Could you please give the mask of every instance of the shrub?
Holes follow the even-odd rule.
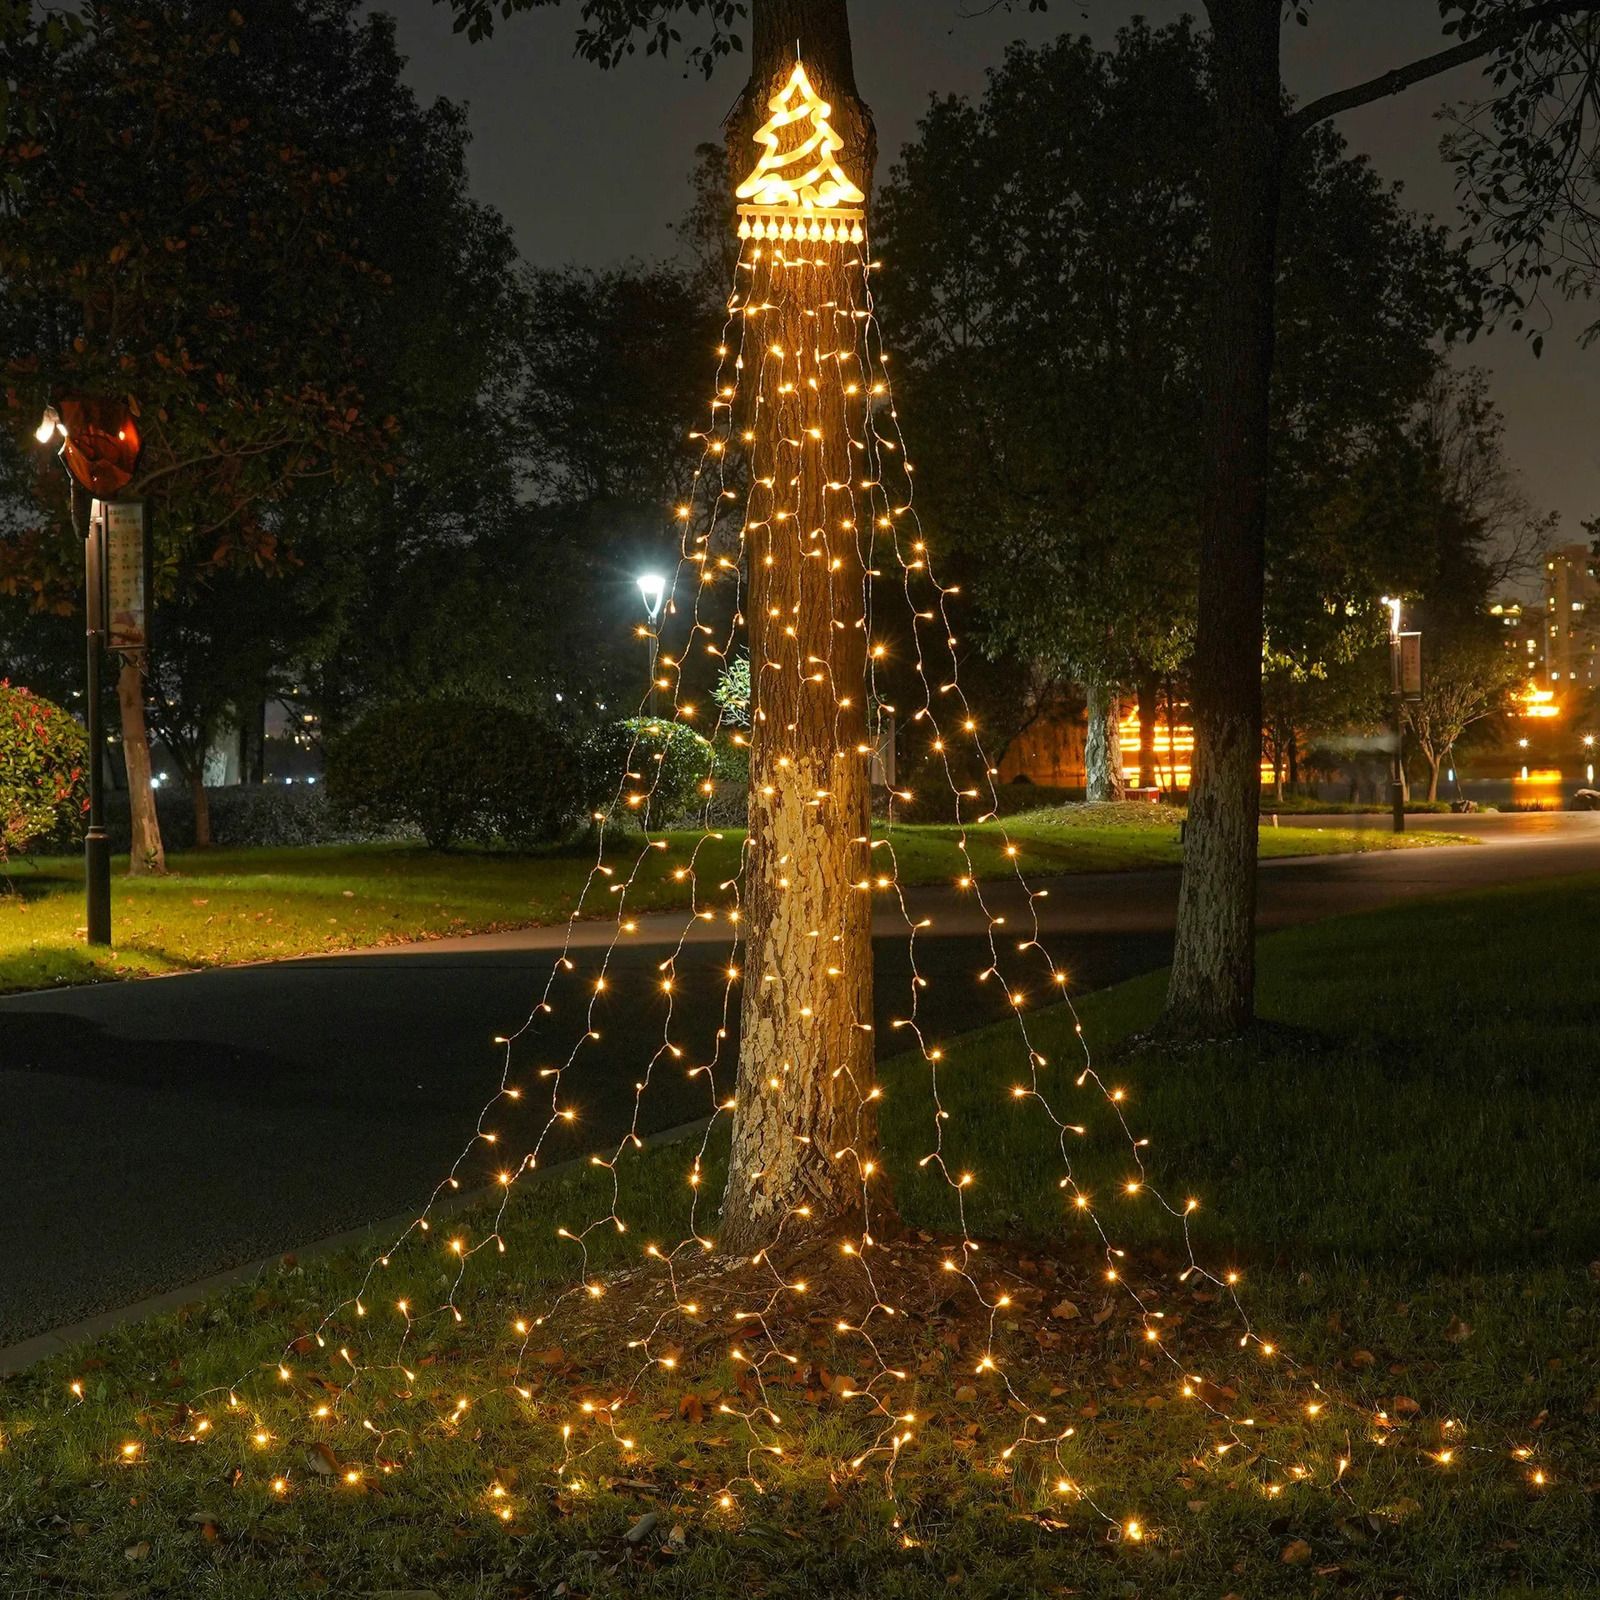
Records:
[[[532,844],[560,838],[592,810],[597,772],[591,731],[579,721],[560,715],[458,696],[395,702],[372,710],[351,728],[328,742],[326,782],[331,804],[353,824],[367,829],[401,827],[419,832],[431,847],[442,850],[462,841]]]
[[[751,680],[749,655],[741,654],[728,664],[719,677],[713,691],[713,697],[721,711],[721,721],[726,727],[747,728],[750,724]]]
[[[0,680],[0,857],[37,846],[67,846],[81,836],[82,818],[87,807],[88,751],[85,731],[67,712],[25,689]]]
[[[612,725],[602,743],[597,775],[608,797],[616,793],[618,781],[626,774],[628,780],[622,787],[623,796],[642,795],[642,803],[625,808],[645,825],[664,827],[702,812],[707,798],[701,787],[713,777],[715,759],[712,745],[687,725],[662,718],[629,718]]]
[[[224,848],[281,848],[315,845],[370,843],[417,837],[415,831],[397,824],[369,825],[331,803],[324,784],[270,782],[207,787],[213,845]],[[188,787],[167,785],[154,792],[162,837],[170,851],[194,848],[195,822],[193,795]],[[114,851],[126,852],[130,845],[129,803],[126,791],[112,791],[106,798],[107,827]]]

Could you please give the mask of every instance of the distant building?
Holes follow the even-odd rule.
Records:
[[[1543,558],[1543,605],[1507,601],[1494,604],[1490,613],[1502,623],[1504,647],[1518,660],[1531,685],[1562,700],[1573,686],[1584,692],[1600,682],[1600,583],[1595,556],[1587,545],[1573,544],[1547,552]]]
[[[1544,577],[1545,621],[1545,666],[1547,685],[1560,693],[1573,684],[1584,690],[1595,685],[1600,664],[1600,582],[1596,578],[1596,560],[1588,545],[1574,544],[1546,553]]]
[[[1542,627],[1537,610],[1515,601],[1495,602],[1490,608],[1491,615],[1501,623],[1503,646],[1519,663],[1530,681],[1543,681],[1543,647]]]

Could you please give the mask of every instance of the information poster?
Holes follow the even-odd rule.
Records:
[[[128,654],[148,648],[148,600],[147,543],[143,502],[96,502],[104,534],[107,647]]]
[[[1417,632],[1407,632],[1399,635],[1400,653],[1400,692],[1406,700],[1420,700],[1422,692],[1421,634]]]

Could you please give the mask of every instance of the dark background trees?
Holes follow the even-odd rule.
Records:
[[[245,662],[293,661],[305,629],[269,637],[263,615],[304,613],[342,587],[329,571],[393,571],[385,536],[397,516],[424,521],[462,483],[484,493],[483,457],[504,431],[494,412],[498,337],[514,253],[502,225],[466,194],[461,113],[443,103],[424,110],[403,86],[389,23],[344,0],[235,9],[206,0],[145,0],[91,9],[83,36],[31,77],[11,119],[10,182],[0,206],[1,339],[11,424],[9,486],[18,499],[31,491],[42,516],[29,537],[5,541],[9,585],[49,608],[76,605],[81,555],[61,513],[60,475],[27,457],[27,429],[47,399],[66,391],[128,395],[136,405],[145,448],[134,490],[151,505],[157,541],[152,596],[177,627],[152,686],[141,662],[125,661],[120,687],[125,745],[143,736],[144,706],[156,688],[179,759],[271,690],[271,675]],[[145,821],[134,863],[160,865],[160,841],[146,792],[134,793],[135,816]],[[251,572],[298,587],[294,604],[276,606],[248,581]],[[258,636],[258,650],[221,649],[244,620]],[[362,501],[374,520],[370,548],[353,547]],[[432,448],[425,490],[413,467]]]
[[[981,103],[937,100],[883,190],[878,232],[884,243],[886,312],[907,358],[906,412],[918,443],[928,521],[942,549],[957,551],[985,650],[1006,660],[1013,683],[1031,662],[1080,681],[1088,701],[1090,797],[1106,798],[1115,751],[1115,706],[1152,680],[1186,672],[1194,627],[1202,473],[1200,442],[1212,86],[1204,38],[1186,21],[1161,30],[1135,23],[1107,51],[1070,36],[1042,49],[1012,48]],[[1436,518],[1414,461],[1413,420],[1436,384],[1447,340],[1475,324],[1484,285],[1441,229],[1414,216],[1371,169],[1326,128],[1298,145],[1286,177],[1277,285],[1283,330],[1275,362],[1266,605],[1273,655],[1282,665],[1278,712],[1307,704],[1309,687],[1348,665],[1375,636],[1377,596],[1420,568],[1413,546]]]

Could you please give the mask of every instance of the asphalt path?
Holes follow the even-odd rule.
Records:
[[[499,1082],[501,1054],[493,1035],[515,1031],[542,990],[565,930],[536,929],[294,961],[0,998],[0,1345],[416,1206],[469,1139],[478,1111]],[[1262,929],[1463,889],[1600,868],[1600,815],[1558,814],[1438,819],[1440,825],[1479,836],[1478,846],[1267,862],[1259,880]],[[562,1091],[579,1119],[547,1152],[550,1160],[612,1146],[633,1115],[633,1083],[664,1032],[658,963],[680,941],[672,1039],[704,1054],[721,1019],[729,929],[686,923],[682,913],[647,917],[612,957],[598,1041],[583,1050]],[[1082,992],[1167,963],[1170,956],[1179,874],[1175,870],[1075,876],[1052,881],[1039,904],[1052,955]],[[907,895],[913,919],[933,919],[917,938],[921,1020],[931,1038],[976,1027],[1006,1010],[999,985],[974,981],[989,961],[985,919],[971,896],[934,886]],[[611,924],[578,926],[571,953],[575,966],[553,993],[554,1010],[516,1045],[517,1078],[563,1058],[584,1027],[582,1013]],[[879,1039],[886,1054],[907,1044],[888,1022],[905,1014],[910,979],[905,920],[883,905],[875,921]],[[688,1081],[679,1068],[654,1077],[639,1131],[671,1128],[709,1110],[707,1080]],[[495,1122],[504,1142],[465,1176],[478,1182],[544,1120],[532,1098]],[[1003,896],[1002,950],[1026,909],[1018,896]],[[1351,819],[1295,817],[1292,826],[1343,826]]]

